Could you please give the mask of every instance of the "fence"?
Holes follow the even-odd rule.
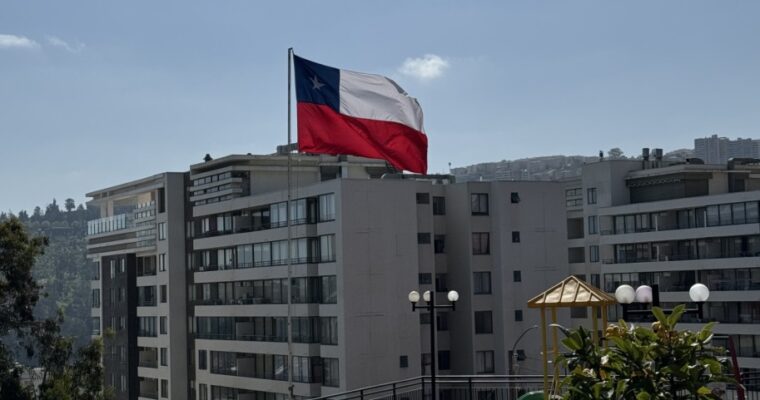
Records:
[[[437,377],[436,382],[438,394],[438,400],[516,400],[524,393],[543,390],[543,375],[445,375]],[[423,376],[371,386],[336,394],[316,398],[312,400],[431,400],[431,380],[429,376]],[[745,388],[744,400],[760,400],[760,373],[746,374],[742,375],[742,381]],[[732,400],[740,400],[739,394],[733,385],[716,386],[723,399]]]

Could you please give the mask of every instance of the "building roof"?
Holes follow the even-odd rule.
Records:
[[[528,301],[528,307],[533,308],[560,307],[581,307],[613,304],[617,303],[614,297],[599,289],[574,276],[570,276]]]

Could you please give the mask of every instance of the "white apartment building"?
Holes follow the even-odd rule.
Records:
[[[107,368],[106,383],[118,387],[120,377],[111,383],[109,371],[125,371],[128,382],[122,398],[223,399],[283,399],[289,396],[314,397],[428,373],[430,315],[413,311],[406,297],[410,290],[432,290],[443,304],[448,289],[461,293],[455,309],[438,314],[436,359],[440,374],[506,374],[507,356],[519,334],[538,322],[538,315],[526,308],[526,300],[567,276],[564,184],[554,182],[487,182],[453,183],[450,176],[405,176],[395,173],[382,161],[342,156],[293,155],[289,175],[287,154],[264,155],[233,155],[190,166],[179,192],[171,182],[163,192],[156,187],[156,230],[167,230],[166,249],[158,239],[154,248],[128,248],[135,255],[134,269],[139,272],[139,258],[168,253],[168,273],[134,278],[135,305],[140,303],[141,287],[167,284],[169,313],[163,314],[164,304],[136,306],[126,303],[126,326],[138,326],[125,332],[126,359],[103,358]],[[528,335],[517,346],[519,373],[540,372],[539,335]],[[167,316],[170,330],[182,329],[182,337],[139,336],[142,317]],[[147,184],[142,180],[91,193],[94,203],[119,205],[126,194]],[[89,246],[117,247],[134,228],[120,227],[88,237]],[[101,275],[110,275],[110,253],[91,248],[91,257],[100,263],[101,280],[93,281],[94,299],[113,285]],[[165,347],[170,354],[182,353],[182,361],[153,367],[153,355]],[[100,210],[106,220],[124,213],[125,208],[106,206]],[[94,315],[109,327],[112,310],[94,308]],[[182,199],[165,195],[182,192]]]
[[[689,302],[688,290],[693,283],[702,282],[712,291],[704,309],[704,321],[699,321],[696,315],[685,316],[683,327],[697,329],[700,323],[708,320],[720,322],[715,329],[716,334],[732,336],[737,348],[739,367],[749,369],[760,369],[760,217],[757,210],[760,200],[760,160],[736,160],[724,165],[709,165],[696,161],[692,163],[666,164],[659,159],[645,160],[610,160],[584,165],[581,178],[565,182],[568,235],[568,255],[571,273],[588,277],[590,282],[612,293],[620,284],[641,285],[657,285],[662,306],[666,308]],[[621,317],[618,310],[610,315],[611,321]],[[574,317],[583,318],[585,314],[577,313]]]

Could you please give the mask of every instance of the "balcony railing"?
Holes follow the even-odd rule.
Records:
[[[112,216],[106,217],[90,221],[88,221],[88,229],[87,234],[89,236],[112,232],[130,228],[133,227],[133,220],[129,214],[120,214]]]
[[[543,390],[543,375],[443,375],[436,379],[438,399],[466,400],[516,400],[522,395],[528,392]],[[397,400],[401,399],[414,400],[432,400],[431,391],[431,380],[429,375],[366,387],[350,391],[315,398],[311,400]],[[760,377],[756,374],[743,374],[742,381],[745,387],[744,400],[760,400]],[[735,400],[740,398],[734,386],[728,385],[722,395],[722,399]],[[561,375],[560,380],[565,379]]]

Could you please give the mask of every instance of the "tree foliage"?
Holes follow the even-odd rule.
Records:
[[[708,323],[698,332],[676,330],[677,322],[685,310],[685,305],[680,305],[668,316],[659,307],[652,308],[656,319],[650,328],[630,325],[624,321],[608,326],[605,337],[611,342],[608,348],[594,343],[589,331],[583,328],[567,332],[563,343],[571,352],[561,356],[557,360],[568,368],[569,376],[561,383],[565,389],[564,398],[572,400],[589,399],[628,399],[635,400],[660,399],[721,399],[714,384],[734,382],[727,374],[728,366],[723,348],[711,346],[713,323]]]
[[[0,343],[0,398],[25,400],[38,399],[50,399],[93,400],[106,398],[107,394],[102,390],[103,372],[100,363],[103,342],[93,341],[74,352],[74,339],[61,333],[65,307],[58,307],[52,317],[38,318],[41,292],[48,289],[49,280],[45,280],[43,285],[35,277],[38,260],[44,257],[44,250],[49,243],[46,237],[29,235],[26,228],[17,217],[0,216],[0,335],[3,339]],[[40,380],[39,388],[34,388],[24,381],[24,377]],[[21,357],[15,350],[18,346],[24,349],[26,357]]]

